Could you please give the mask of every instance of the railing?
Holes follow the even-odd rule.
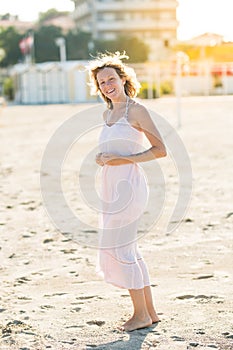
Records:
[[[133,12],[131,11],[151,10],[172,9],[176,9],[177,5],[177,1],[168,0],[158,1],[149,0],[145,1],[133,1],[133,2],[128,0],[118,1],[105,1],[107,2],[97,0],[95,5],[97,11],[128,11]]]
[[[156,88],[156,96],[160,97],[161,88],[165,82],[173,86],[172,93],[175,94],[178,87],[179,86],[180,91],[183,96],[196,95],[228,95],[233,94],[233,62],[226,63],[204,62],[199,61],[195,62],[189,62],[188,64],[182,65],[178,70],[177,62],[173,61],[168,62],[158,62],[133,65],[137,75],[138,79],[141,83],[146,83],[149,89]],[[153,96],[152,91],[148,91],[148,96]]]
[[[99,31],[104,31],[108,30],[112,31],[127,30],[133,30],[137,31],[144,30],[149,30],[170,29],[176,29],[177,27],[177,21],[175,20],[158,20],[160,21],[149,19],[140,20],[136,19],[133,19],[129,21],[122,20],[102,21],[98,21],[97,26],[97,27]]]

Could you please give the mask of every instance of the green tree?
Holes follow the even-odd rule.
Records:
[[[9,13],[4,13],[6,14],[1,14],[0,16],[0,20],[9,20],[11,18],[11,14]]]
[[[134,63],[140,63],[145,62],[148,58],[149,53],[149,49],[148,45],[136,37],[127,36],[129,37],[121,36],[119,36],[116,40],[106,41],[101,41],[99,40],[95,42],[95,51],[98,52],[103,52],[107,51],[112,52],[120,51],[121,52],[126,51],[126,52],[129,57],[129,62]]]
[[[70,13],[66,11],[60,12],[62,11],[57,11],[56,9],[52,8],[48,10],[49,11],[39,13],[39,17],[38,20],[39,24],[41,24],[47,20],[49,20],[63,15],[67,15]]]
[[[4,80],[3,85],[3,93],[11,102],[14,98],[14,86],[13,79],[10,77],[8,77]]]
[[[23,36],[23,35],[19,34],[14,27],[9,27],[5,29],[1,28],[0,29],[0,47],[4,50],[5,54],[4,58],[1,60],[0,65],[2,67],[6,67],[17,63],[22,59],[22,55],[19,47],[19,43]]]
[[[39,25],[34,32],[34,59],[36,63],[51,61],[60,61],[59,49],[55,42],[56,38],[63,36],[66,40],[67,60],[90,59],[92,53],[94,56],[99,52],[103,52],[108,51],[112,52],[119,51],[125,51],[129,56],[129,62],[144,62],[148,59],[149,48],[144,42],[135,37],[119,37],[115,40],[108,41],[104,40],[92,41],[90,33],[80,32],[76,33],[70,30],[65,36],[60,27]],[[0,62],[0,67],[6,67],[17,63],[23,60],[23,57],[19,47],[19,42],[26,34],[19,34],[14,27],[9,27],[6,29],[0,28],[0,48],[4,50],[5,55]],[[94,44],[93,48],[89,47],[91,43]]]
[[[59,49],[57,46],[55,42],[56,38],[64,36],[62,34],[62,30],[60,27],[52,26],[40,26],[34,34],[34,43],[35,59],[36,63],[39,63],[49,61],[58,61],[60,60],[59,53]]]
[[[88,46],[91,40],[91,34],[89,33],[83,32],[75,33],[71,31],[69,31],[66,36],[65,39],[66,39],[67,57],[68,60],[75,60],[90,59],[89,50]]]

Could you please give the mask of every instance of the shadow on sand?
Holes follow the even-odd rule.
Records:
[[[158,326],[158,322],[157,324],[154,324],[150,327],[130,332],[126,332],[122,333],[119,330],[119,334],[125,334],[129,335],[129,339],[128,340],[124,339],[124,340],[121,339],[106,343],[98,345],[87,345],[86,350],[94,349],[103,350],[141,350],[143,342],[144,342],[146,337],[149,333],[154,332],[155,328]]]

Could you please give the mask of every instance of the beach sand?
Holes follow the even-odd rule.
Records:
[[[5,106],[0,115],[1,156],[0,161],[0,224],[1,238],[0,247],[1,297],[0,314],[0,350],[58,350],[111,349],[124,350],[155,349],[159,350],[210,349],[233,349],[233,256],[232,251],[233,225],[232,186],[233,172],[233,148],[232,125],[233,98],[229,96],[210,97],[184,97],[181,102],[181,127],[177,129],[177,102],[175,98],[163,98],[143,102],[148,108],[161,114],[176,131],[188,153],[192,168],[192,195],[186,212],[181,222],[173,232],[167,233],[167,224],[179,191],[179,175],[171,155],[156,162],[163,174],[166,191],[165,201],[159,217],[146,234],[140,238],[139,245],[150,271],[153,296],[161,322],[149,328],[127,333],[116,330],[131,314],[132,308],[127,290],[119,289],[105,283],[95,272],[97,250],[89,245],[91,233],[96,237],[96,229],[90,232],[78,230],[76,239],[71,239],[68,234],[61,234],[54,226],[44,205],[40,187],[40,167],[45,148],[57,128],[74,115],[80,116],[80,123],[101,123],[101,116],[95,113],[95,105]],[[96,146],[95,130],[82,138],[78,144],[73,146],[64,163],[63,186],[68,202],[78,214],[94,227],[96,222],[91,210],[81,199],[77,189],[77,170],[89,150]],[[89,160],[83,171],[84,179],[96,172],[97,166]],[[149,213],[143,220],[144,227],[149,227],[153,207],[149,209]],[[154,164],[144,165],[149,177],[153,179]],[[156,202],[156,195],[163,197],[158,180],[158,188],[152,193]]]

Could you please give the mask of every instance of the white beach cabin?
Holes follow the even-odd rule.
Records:
[[[88,73],[85,67],[88,62],[84,61],[67,61],[65,62],[48,62],[36,64],[16,64],[12,69],[11,74],[14,80],[15,86],[15,102],[22,104],[46,104],[92,102],[97,100],[96,96],[90,96],[90,89],[88,85]]]

